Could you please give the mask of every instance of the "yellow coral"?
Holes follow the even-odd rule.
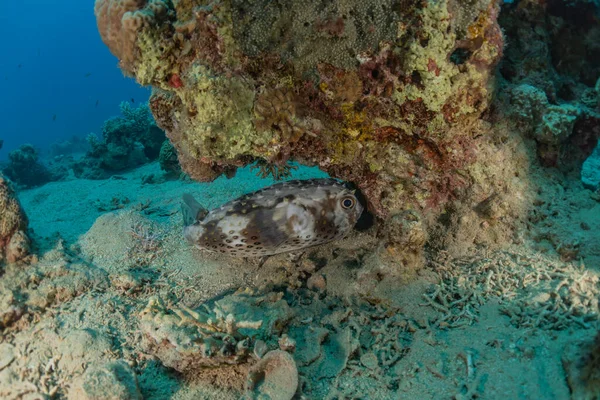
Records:
[[[192,82],[188,82],[193,86],[193,90],[187,90],[180,95],[185,109],[192,110],[195,114],[193,119],[183,119],[180,128],[189,139],[187,152],[198,157],[211,157],[225,159],[234,159],[241,154],[260,156],[255,146],[268,146],[273,136],[270,132],[257,132],[254,128],[252,121],[254,97],[254,88],[251,81],[238,77],[228,77],[217,75],[204,65],[194,64],[187,75]]]
[[[423,9],[422,18],[424,31],[428,33],[427,46],[422,46],[419,38],[413,38],[409,44],[405,62],[404,70],[418,73],[422,81],[422,85],[406,85],[402,91],[395,91],[392,96],[396,103],[401,104],[407,101],[422,100],[429,110],[439,112],[452,94],[457,91],[452,82],[452,77],[460,73],[457,66],[448,61],[448,56],[452,51],[456,40],[455,33],[447,33],[451,19],[447,9],[447,0],[436,3],[431,2],[429,7]]]

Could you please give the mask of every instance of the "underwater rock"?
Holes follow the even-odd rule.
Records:
[[[180,372],[192,372],[202,368],[245,363],[250,358],[254,340],[261,337],[277,337],[283,328],[291,318],[291,312],[286,302],[281,299],[281,295],[274,294],[263,296],[253,296],[242,292],[227,296],[215,302],[211,311],[192,310],[181,304],[167,308],[159,298],[153,298],[142,312],[140,322],[142,332],[144,336],[143,346],[146,351],[157,356],[164,365]]]
[[[326,289],[327,285],[325,277],[321,274],[316,274],[310,276],[307,281],[307,287],[310,289],[318,290],[319,291],[323,291]]]
[[[582,165],[581,176],[582,183],[587,187],[593,190],[597,190],[600,189],[600,141],[593,153],[586,160]]]
[[[120,59],[123,68],[132,67],[134,62],[139,55],[139,50],[136,44],[140,31],[144,28],[154,24],[158,24],[166,15],[169,10],[166,2],[159,0],[150,1],[142,0],[97,0],[95,3],[95,12],[97,19],[98,29],[104,42],[106,43],[112,53]]]
[[[298,387],[298,371],[293,357],[287,352],[280,350],[274,350],[269,352],[257,363],[251,367],[248,374],[246,399],[291,400],[294,396]]]
[[[379,282],[389,279],[401,279],[405,281],[414,276],[416,272],[424,266],[424,246],[428,239],[428,234],[426,230],[422,216],[413,211],[406,211],[390,217],[381,233],[379,245],[366,257],[363,265],[357,276],[357,284],[360,292],[365,294],[373,291]]]
[[[568,139],[573,133],[575,125],[582,112],[579,107],[568,104],[556,105],[550,104],[546,94],[540,89],[530,85],[524,84],[514,87],[511,93],[511,103],[514,108],[514,114],[526,125],[527,129],[538,144],[538,153],[542,161],[547,165],[557,165],[561,150],[566,144]]]
[[[126,362],[122,360],[118,360],[101,365],[91,367],[75,382],[68,395],[68,399],[95,400],[137,400],[142,398],[138,385],[136,376],[134,372]]]
[[[14,191],[8,181],[0,174],[0,262],[4,261],[12,263],[22,259],[29,254],[30,248],[30,242],[26,233],[28,225],[28,220],[26,215],[22,209]]]

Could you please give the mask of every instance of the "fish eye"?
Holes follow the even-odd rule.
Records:
[[[355,203],[354,199],[347,197],[342,200],[341,204],[344,209],[349,209],[353,207],[354,207]]]

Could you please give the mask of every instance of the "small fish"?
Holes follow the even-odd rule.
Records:
[[[131,100],[131,103],[135,103],[135,102],[134,98],[129,99]]]
[[[95,107],[98,107],[99,103],[99,100],[96,100]]]
[[[312,179],[282,182],[243,196],[209,212],[204,208],[189,194],[183,196],[182,212],[184,220],[184,236],[189,242],[202,249],[243,257],[261,257],[308,248],[342,238],[352,230],[363,210],[353,191],[335,179]]]
[[[56,121],[57,117],[57,116],[55,113],[52,118],[53,121]]]
[[[22,64],[18,64],[18,68],[21,69],[23,65]]]
[[[93,73],[87,73],[83,76],[86,78],[90,77],[92,74]]]

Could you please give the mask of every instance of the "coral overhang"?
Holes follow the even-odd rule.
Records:
[[[494,0],[481,0],[473,4],[454,0],[393,2],[389,0],[332,2],[287,1],[271,2],[214,1],[210,2],[97,0],[98,28],[105,43],[121,61],[122,69],[143,84],[154,86],[150,104],[154,115],[176,148],[184,170],[197,180],[211,180],[228,168],[246,165],[258,159],[280,166],[291,160],[320,167],[335,177],[355,182],[367,196],[371,211],[381,217],[406,209],[439,209],[471,180],[460,172],[477,160],[478,120],[489,105],[494,89],[494,67],[502,55],[503,38],[496,20],[500,5]]]

